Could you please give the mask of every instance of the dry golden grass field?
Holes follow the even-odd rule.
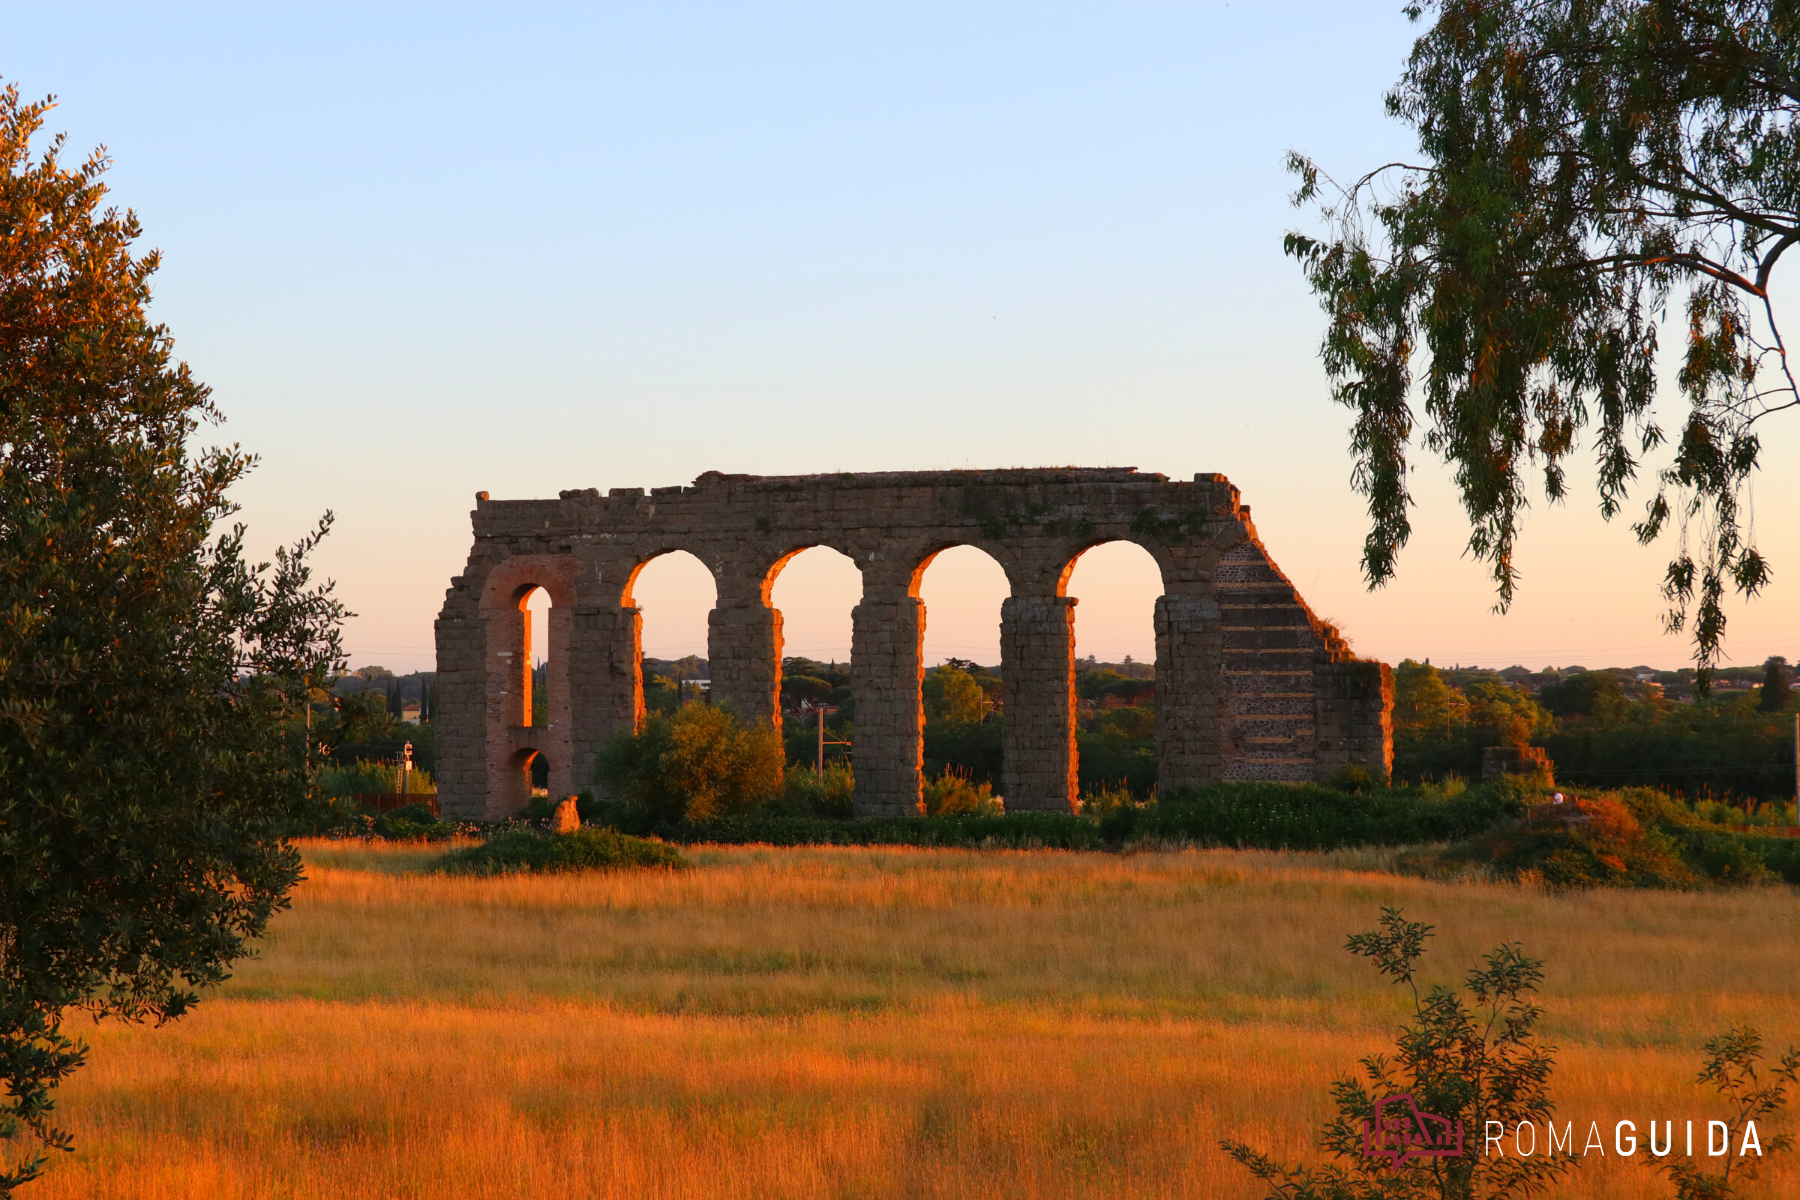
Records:
[[[1401,997],[1340,947],[1390,903],[1439,927],[1427,960],[1433,980],[1457,977],[1493,944],[1516,939],[1549,964],[1545,995],[1559,1113],[1578,1122],[1719,1117],[1718,1105],[1693,1083],[1702,1040],[1733,1022],[1754,1021],[1777,1046],[1800,1040],[1800,897],[1787,888],[1732,894],[1599,892],[1558,898],[1509,886],[1436,883],[1375,873],[1379,856],[1210,852],[1120,855],[869,849],[699,848],[689,873],[469,879],[424,875],[437,848],[306,843],[309,875],[255,960],[188,1018],[164,1029],[92,1027],[90,1065],[60,1092],[59,1112],[80,1146],[25,1192],[37,1200],[71,1197],[509,1197],[1255,1197],[1251,1179],[1215,1147],[1222,1136],[1309,1158],[1332,1078],[1387,1044],[1404,1014]],[[1577,1197],[1668,1196],[1641,1151],[1633,1160],[1593,1157],[1556,1194]],[[1785,1164],[1765,1178],[1765,1195],[1800,1195],[1800,1170]]]

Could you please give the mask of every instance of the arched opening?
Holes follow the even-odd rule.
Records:
[[[852,611],[862,598],[863,575],[852,559],[829,546],[813,546],[790,556],[776,565],[769,593],[771,607],[779,614],[782,644],[780,704],[787,763],[792,767],[820,767],[849,760],[849,730],[856,714],[851,674]]]
[[[536,797],[548,795],[550,764],[548,756],[533,747],[520,747],[512,752],[507,761],[502,787],[503,795],[502,817],[516,814]]]
[[[641,612],[640,650],[642,654],[641,677],[645,712],[674,712],[681,704],[706,700],[710,684],[710,665],[707,658],[709,615],[717,603],[717,587],[713,574],[699,558],[687,551],[675,550],[656,555],[640,566],[625,590],[622,603]]]
[[[957,545],[937,553],[921,564],[917,593],[925,606],[921,698],[924,715],[923,770],[926,811],[977,811],[997,803],[992,795],[1001,789],[1003,768],[1000,627],[1002,603],[1012,594],[1005,570],[993,557],[975,546]]]
[[[929,611],[922,655],[927,665],[954,658],[998,665],[1000,658],[1000,605],[1011,593],[1011,585],[1001,565],[990,555],[976,546],[955,545],[933,554],[921,566],[917,593]]]
[[[541,727],[549,724],[549,654],[551,647],[549,624],[553,605],[549,592],[541,587],[533,587],[519,604],[524,614],[524,661],[528,668],[522,693],[521,725]]]
[[[1063,593],[1080,601],[1075,611],[1077,726],[1080,788],[1085,804],[1126,793],[1141,800],[1154,790],[1159,773],[1156,748],[1155,605],[1163,590],[1161,571],[1152,554],[1132,542],[1113,541],[1090,548],[1074,560]]]
[[[573,769],[573,707],[569,674],[577,577],[581,565],[570,555],[518,555],[491,570],[485,583],[479,607],[485,631],[487,667],[486,723],[487,817],[504,819],[530,798],[526,772],[533,756],[541,752],[550,755],[544,780],[552,794],[569,795],[580,785]]]

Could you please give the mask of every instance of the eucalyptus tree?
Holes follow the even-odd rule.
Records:
[[[1361,562],[1371,587],[1390,580],[1411,530],[1409,456],[1415,436],[1449,462],[1471,525],[1468,549],[1490,568],[1502,612],[1515,597],[1514,550],[1536,471],[1550,501],[1566,495],[1566,462],[1584,431],[1593,436],[1600,512],[1616,516],[1652,454],[1661,459],[1635,536],[1647,544],[1672,528],[1676,541],[1663,585],[1669,629],[1691,628],[1703,680],[1720,653],[1728,590],[1754,595],[1770,580],[1770,566],[1756,546],[1747,498],[1761,455],[1759,422],[1800,402],[1772,291],[1778,267],[1800,234],[1800,0],[1434,0],[1405,9],[1411,20],[1428,23],[1385,107],[1417,134],[1418,161],[1389,163],[1340,186],[1306,155],[1290,154],[1298,204],[1317,207],[1324,234],[1289,233],[1284,248],[1300,262],[1329,319],[1321,351],[1335,399],[1353,409],[1354,484],[1366,496],[1371,522]],[[1666,430],[1655,416],[1659,335],[1673,307],[1681,339],[1676,385],[1686,401],[1679,427]]]
[[[157,253],[134,254],[139,225],[132,213],[104,207],[104,152],[68,167],[58,137],[34,157],[31,144],[51,103],[21,103],[16,85],[0,95],[0,1196],[42,1173],[48,1150],[71,1144],[52,1122],[52,1088],[81,1065],[86,1049],[64,1030],[74,1014],[160,1022],[179,1017],[249,949],[300,875],[299,857],[283,838],[307,800],[318,753],[305,714],[340,660],[341,605],[310,577],[309,555],[331,521],[265,565],[246,559],[244,527],[218,528],[236,510],[226,492],[255,461],[234,447],[194,448],[200,423],[218,419],[207,389],[173,358],[169,331],[146,316]]]

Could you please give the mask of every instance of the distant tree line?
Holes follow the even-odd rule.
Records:
[[[1782,799],[1794,792],[1794,693],[1787,659],[1773,656],[1760,669],[1761,685],[1728,694],[1717,690],[1688,702],[1673,701],[1657,683],[1617,669],[1569,671],[1534,691],[1491,670],[1444,670],[1408,658],[1395,671],[1395,776],[1406,781],[1479,776],[1482,749],[1496,745],[1540,745],[1550,753],[1558,782],[1603,787],[1652,786],[1690,798]]]

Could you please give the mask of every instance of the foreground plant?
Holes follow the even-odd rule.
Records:
[[[73,171],[59,163],[60,137],[34,162],[28,148],[50,103],[22,104],[11,87],[0,95],[0,1197],[42,1173],[49,1149],[70,1149],[70,1138],[52,1125],[52,1089],[82,1064],[86,1049],[63,1032],[69,1014],[162,1022],[179,1017],[248,952],[301,873],[299,856],[282,838],[307,801],[319,750],[303,720],[311,697],[340,663],[341,605],[311,582],[307,558],[330,522],[267,565],[246,560],[242,526],[214,539],[213,527],[236,511],[225,492],[254,462],[235,448],[189,452],[199,421],[217,418],[208,390],[172,359],[169,334],[145,315],[157,254],[133,257],[136,218],[101,206],[106,159],[98,153]]]
[[[1705,1043],[1707,1060],[1698,1077],[1699,1083],[1712,1086],[1729,1104],[1726,1142],[1728,1147],[1743,1147],[1750,1123],[1763,1121],[1785,1108],[1788,1088],[1800,1073],[1800,1052],[1791,1047],[1764,1079],[1756,1067],[1762,1056],[1762,1042],[1757,1029],[1735,1027]],[[1792,1136],[1786,1133],[1762,1138],[1759,1129],[1761,1155],[1725,1154],[1718,1173],[1703,1171],[1694,1160],[1671,1160],[1654,1164],[1674,1183],[1676,1200],[1731,1200],[1744,1194],[1739,1188],[1758,1179],[1768,1155],[1792,1149]]]
[[[1503,944],[1484,957],[1483,965],[1470,971],[1460,990],[1439,984],[1422,994],[1414,976],[1432,926],[1404,920],[1400,909],[1384,907],[1379,929],[1351,936],[1345,949],[1373,961],[1381,975],[1411,991],[1414,1014],[1397,1039],[1395,1058],[1375,1054],[1360,1061],[1367,1081],[1340,1077],[1331,1088],[1338,1115],[1323,1128],[1322,1147],[1337,1161],[1316,1167],[1283,1165],[1244,1143],[1226,1140],[1220,1146],[1269,1187],[1269,1200],[1413,1200],[1419,1198],[1526,1197],[1544,1191],[1574,1164],[1571,1159],[1480,1156],[1480,1139],[1490,1120],[1514,1129],[1519,1121],[1546,1122],[1555,1109],[1547,1094],[1554,1052],[1540,1043],[1535,1029],[1542,1012],[1532,999],[1542,978],[1541,962],[1525,957],[1516,943]],[[1461,1153],[1395,1164],[1391,1158],[1370,1154],[1365,1123],[1378,1122],[1382,1101],[1407,1096],[1416,1109],[1462,1129]]]

